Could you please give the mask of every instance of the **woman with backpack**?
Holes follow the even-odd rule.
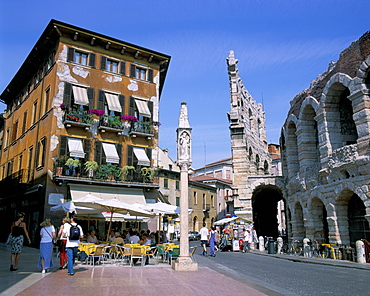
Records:
[[[49,268],[53,268],[54,266],[52,255],[53,255],[53,240],[55,237],[55,229],[53,225],[51,223],[50,219],[46,219],[39,225],[42,227],[40,233],[41,238],[40,247],[40,255],[37,266],[38,268],[42,269],[42,273],[46,273]]]

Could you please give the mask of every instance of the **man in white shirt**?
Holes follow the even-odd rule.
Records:
[[[76,226],[79,228],[80,232],[80,238],[83,238],[83,232],[81,226],[77,224],[77,217],[75,216],[71,216],[70,219],[70,223],[65,223],[64,226],[63,233],[63,237],[66,237],[67,239],[66,247],[67,251],[68,263],[67,268],[68,266],[68,275],[74,276],[72,275],[76,274],[74,272],[74,265],[78,250],[78,247],[80,243],[80,240],[70,240],[69,235],[70,237],[70,230],[72,226]]]
[[[200,234],[201,236],[200,241],[201,239],[201,244],[203,247],[203,255],[206,256],[207,256],[207,244],[209,237],[208,238],[209,232],[207,228],[206,229],[206,224],[204,223],[202,228],[200,230]]]

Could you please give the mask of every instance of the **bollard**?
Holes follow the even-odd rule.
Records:
[[[264,251],[265,249],[264,244],[264,240],[263,236],[260,236],[259,239],[259,251]]]
[[[356,241],[356,245],[357,261],[359,263],[364,264],[366,263],[365,248],[364,242],[360,241],[362,240],[357,240],[359,241]]]
[[[311,249],[309,245],[310,241],[308,238],[304,238],[303,241],[303,247],[304,257],[312,257],[311,253]]]
[[[282,251],[283,243],[283,239],[280,237],[278,237],[277,240],[277,254],[281,254],[282,253],[281,249]]]

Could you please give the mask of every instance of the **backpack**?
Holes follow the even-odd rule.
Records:
[[[71,227],[70,226],[69,240],[79,240],[80,238],[80,230],[78,226],[79,225],[74,226],[70,223],[69,223]]]

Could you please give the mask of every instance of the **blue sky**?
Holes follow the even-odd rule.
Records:
[[[368,15],[370,4],[369,0],[308,0],[304,1],[278,0],[190,0],[186,1],[174,0],[129,0],[83,1],[18,0],[1,2],[0,10],[0,93],[4,90],[24,60],[51,19],[58,20],[167,54],[172,57],[160,104],[160,147],[169,149],[170,156],[176,160],[176,130],[181,102],[185,101],[188,105],[190,123],[193,129],[193,167],[200,167],[207,163],[231,156],[230,139],[226,114],[229,110],[229,89],[226,60],[229,50],[234,50],[241,76],[246,87],[257,102],[263,103],[266,114],[267,136],[269,142],[278,143],[280,132],[293,97],[307,87],[316,76],[326,70],[330,61],[336,61],[341,51],[370,29],[370,19]],[[0,112],[6,107],[0,104]]]

